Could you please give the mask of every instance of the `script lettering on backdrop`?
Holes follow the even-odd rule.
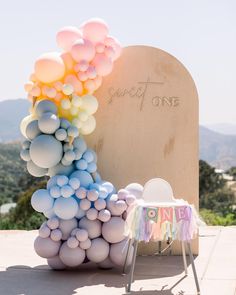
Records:
[[[112,104],[115,99],[118,99],[123,97],[127,97],[139,99],[139,108],[141,112],[143,108],[145,103],[150,103],[155,107],[178,107],[180,104],[180,98],[177,96],[172,96],[154,95],[149,96],[149,89],[153,93],[154,88],[157,92],[159,86],[164,84],[164,82],[159,81],[155,81],[151,80],[149,77],[144,81],[139,81],[129,88],[116,88],[112,86],[108,88],[108,96],[107,100],[108,104]]]

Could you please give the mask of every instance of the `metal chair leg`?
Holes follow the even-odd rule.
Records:
[[[200,288],[197,275],[195,266],[194,262],[194,258],[191,250],[191,246],[189,242],[187,242],[188,251],[191,263],[194,276],[196,286],[197,292],[197,294],[200,294]]]
[[[129,239],[127,252],[126,255],[124,264],[122,272],[123,276],[124,275],[126,274],[127,262],[129,254],[130,249],[131,247],[132,239]]]
[[[188,274],[187,265],[186,256],[185,245],[184,241],[181,241],[182,251],[183,261],[185,273],[186,277]]]
[[[126,287],[126,293],[130,293],[131,289],[131,283],[132,285],[134,271],[136,258],[137,253],[138,241],[135,240],[134,243],[134,248],[131,267],[129,274],[129,278],[128,283]]]

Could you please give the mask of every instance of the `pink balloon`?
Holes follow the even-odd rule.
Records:
[[[71,48],[71,54],[74,60],[78,62],[82,60],[89,61],[90,61],[94,58],[95,54],[95,49],[93,45],[90,41],[81,39],[77,41],[76,41]]]
[[[79,80],[75,75],[69,74],[71,75],[67,75],[65,79],[65,84],[71,84],[73,87],[76,93],[77,92],[82,94],[83,88],[82,84]]]
[[[121,54],[122,49],[120,44],[117,39],[114,38],[110,36],[108,37],[104,40],[104,43],[107,47],[110,46],[114,49],[115,54],[114,55],[113,60],[116,60]]]
[[[88,78],[87,74],[85,73],[87,72],[79,72],[78,75],[77,74],[79,80],[83,82],[87,80]]]
[[[87,75],[89,79],[94,79],[97,75],[95,68],[96,67],[90,66],[89,67],[86,72]]]
[[[74,42],[82,37],[82,35],[79,29],[75,27],[71,26],[70,26],[62,28],[58,33],[57,32],[56,38],[58,46],[66,51],[69,51]]]
[[[41,90],[39,86],[34,86],[30,92],[31,95],[35,97],[36,97],[40,96],[41,92]]]
[[[115,49],[114,51],[113,47],[109,46],[105,48],[104,52],[107,57],[112,59],[113,60],[115,56]]]
[[[98,43],[97,43],[95,47],[97,53],[103,53],[105,48],[105,47],[104,43],[100,43],[102,42]]]
[[[84,86],[88,93],[90,93],[90,94],[94,92],[96,87],[94,81],[89,79],[84,82]]]
[[[104,54],[96,54],[96,55],[93,61],[92,62],[93,65],[95,66],[97,74],[101,76],[105,76],[112,72],[113,64],[111,60]]]
[[[61,58],[62,58],[67,70],[69,70],[69,71],[73,69],[74,65],[74,61],[70,53],[66,52],[67,53],[63,53],[61,54]]]
[[[53,53],[46,53],[40,56],[36,61],[34,66],[35,72],[36,77],[42,82],[46,83],[50,83],[60,79],[64,76],[65,72],[65,66],[63,61],[59,54],[55,52],[51,52]]]
[[[95,89],[97,89],[101,86],[102,82],[102,77],[100,76],[98,76],[94,79],[93,80],[95,84]]]
[[[56,89],[54,88],[47,88],[46,91],[46,95],[50,98],[55,98],[57,93]]]
[[[81,61],[77,64],[75,65],[74,70],[77,72],[81,71],[83,72],[87,70],[89,66],[89,63],[87,61],[83,60]]]
[[[108,27],[106,23],[103,20],[99,19],[91,19],[83,24],[82,27],[83,36],[84,38],[89,40],[94,43],[101,42],[103,42],[108,33]]]

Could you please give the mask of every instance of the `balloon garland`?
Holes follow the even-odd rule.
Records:
[[[33,73],[25,86],[29,99],[32,103],[30,114],[22,120],[20,127],[22,133],[26,140],[22,143],[21,157],[27,164],[27,169],[30,174],[36,177],[49,176],[46,188],[37,190],[32,196],[31,201],[32,207],[37,211],[43,213],[47,219],[41,226],[34,244],[35,251],[40,256],[46,258],[50,267],[57,269],[76,267],[83,263],[90,261],[97,263],[100,267],[109,268],[116,266],[123,266],[128,248],[127,238],[124,234],[125,230],[125,219],[128,211],[137,198],[142,194],[143,187],[138,184],[131,184],[117,192],[112,183],[102,180],[97,170],[97,157],[95,152],[88,147],[83,136],[92,133],[97,125],[94,115],[98,107],[98,102],[93,93],[101,85],[103,77],[109,74],[112,70],[114,62],[121,54],[121,46],[116,39],[108,35],[108,28],[104,21],[97,19],[91,19],[83,24],[79,29],[75,27],[64,27],[58,32],[56,37],[58,46],[62,49],[62,53],[54,52],[43,54],[36,60]]]

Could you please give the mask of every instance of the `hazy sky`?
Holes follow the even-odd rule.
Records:
[[[135,0],[83,0],[0,0],[0,78],[1,84],[0,100],[17,98],[26,96],[23,86],[32,70],[34,61],[40,54],[49,51],[57,50],[55,39],[56,31],[66,25],[78,25],[90,17],[102,17],[109,25],[111,34],[117,37],[124,46],[138,44],[150,45],[158,47],[170,53],[176,57],[185,65],[192,75],[197,86],[200,100],[200,120],[202,124],[219,122],[236,123],[236,4],[236,0],[175,0],[171,1],[165,0]]]

